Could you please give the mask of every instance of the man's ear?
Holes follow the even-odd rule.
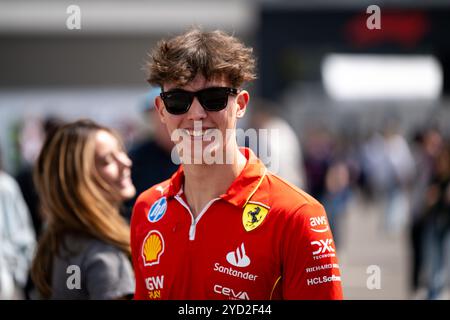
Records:
[[[158,97],[155,97],[154,104],[160,119],[162,123],[166,123],[166,121],[164,111],[165,108],[164,103],[161,97],[160,96],[156,96]]]
[[[249,93],[245,90],[241,90],[243,91],[240,91],[236,99],[237,104],[238,108],[237,113],[237,118],[242,118],[244,115],[250,98]]]

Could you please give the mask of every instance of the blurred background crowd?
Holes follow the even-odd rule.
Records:
[[[132,176],[138,193],[170,176],[176,169],[171,160],[172,143],[153,111],[153,98],[160,90],[146,85],[144,68],[147,53],[160,38],[175,34],[195,24],[207,29],[222,29],[236,35],[253,47],[258,58],[258,80],[247,88],[251,95],[249,113],[238,125],[242,128],[278,129],[278,137],[258,142],[269,147],[266,165],[322,202],[326,209],[340,257],[344,294],[347,299],[450,299],[450,41],[446,31],[450,29],[450,3],[446,1],[368,1],[358,0],[320,1],[316,0],[282,1],[180,1],[76,1],[81,10],[81,30],[68,30],[66,8],[73,2],[59,1],[0,1],[0,170],[0,298],[27,298],[29,263],[43,224],[32,179],[32,169],[45,137],[63,123],[80,118],[90,118],[118,130],[123,137],[133,163]],[[366,8],[375,3],[381,8],[381,29],[368,30]],[[369,289],[367,268],[374,265],[380,267],[381,287]],[[133,201],[123,211],[128,219]],[[241,136],[242,146],[248,142]]]

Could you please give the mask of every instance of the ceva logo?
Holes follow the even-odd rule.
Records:
[[[226,256],[226,260],[232,265],[238,267],[246,267],[251,264],[250,263],[250,259],[246,254],[244,244],[243,242],[240,247],[239,247],[234,251],[229,252]]]
[[[250,300],[249,296],[248,296],[247,292],[243,291],[236,291],[230,288],[225,287],[220,285],[215,285],[214,288],[214,292],[223,295],[227,296],[229,299],[234,300]]]

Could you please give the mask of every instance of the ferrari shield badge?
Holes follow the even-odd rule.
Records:
[[[266,216],[268,212],[268,209],[262,206],[250,203],[244,207],[244,209],[242,218],[243,224],[243,225],[246,231],[251,231],[258,227],[262,223]]]

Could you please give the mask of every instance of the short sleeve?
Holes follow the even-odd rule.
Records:
[[[304,205],[290,216],[289,221],[286,225],[285,233],[283,244],[283,270],[281,282],[282,284],[282,295],[283,299],[329,300],[343,298],[340,273],[335,245],[326,214],[323,206],[317,203]]]
[[[124,253],[115,247],[104,245],[97,245],[91,249],[85,259],[84,263],[86,272],[85,277],[85,283],[90,299],[96,300],[115,299],[120,298],[134,294],[134,277],[131,263]]]
[[[140,220],[143,215],[144,211],[148,210],[148,206],[147,201],[143,200],[147,193],[142,193],[138,198],[134,206],[130,226],[130,242],[132,258],[135,276],[135,293],[133,298],[136,300],[143,300],[147,299],[148,295],[145,285],[145,280],[142,274],[141,269],[139,265],[139,258],[141,245],[142,245],[138,236],[138,231]]]

